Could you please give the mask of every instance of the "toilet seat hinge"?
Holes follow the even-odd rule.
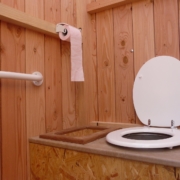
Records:
[[[175,123],[174,120],[171,120],[171,129],[172,129],[176,128],[174,126]]]
[[[149,119],[148,119],[148,126],[149,128],[151,124],[151,120]]]

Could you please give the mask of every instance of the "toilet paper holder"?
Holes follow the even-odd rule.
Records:
[[[61,32],[64,36],[67,35],[68,31],[67,30],[62,23],[60,23],[56,25],[56,33],[57,33]],[[82,29],[83,28],[79,28],[80,32]]]
[[[62,32],[62,33],[64,36],[67,35],[67,29],[63,26],[65,25],[59,24],[57,24],[56,27],[56,33]]]

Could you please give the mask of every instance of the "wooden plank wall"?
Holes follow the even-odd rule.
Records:
[[[16,178],[22,180],[27,178],[27,145],[28,143],[26,139],[26,123],[25,119],[26,114],[25,87],[25,81],[1,80],[1,112],[2,134],[2,179],[12,179]],[[1,24],[1,46],[2,51],[1,56],[1,68],[2,70],[18,72],[26,72],[25,68],[26,63],[25,58],[25,29],[3,22]],[[3,0],[1,2],[6,4],[19,10],[24,11],[24,1],[19,1],[16,3],[10,0],[9,1]]]
[[[133,31],[131,3],[130,5],[120,7],[113,9],[114,23],[114,36],[117,38],[114,38],[114,43],[115,65],[115,82],[116,112],[116,117],[117,121],[118,119],[122,122],[127,122],[135,123],[135,113],[133,108],[132,97],[132,91],[134,79],[134,69],[133,54],[131,51],[133,48]]]
[[[132,89],[135,76],[143,64],[152,57],[160,55],[167,55],[175,57],[179,59],[179,47],[178,8],[179,1],[175,0],[171,1],[155,0],[154,1],[148,0],[141,0],[143,1],[136,2],[101,12],[96,13],[97,33],[97,68],[98,90],[98,103],[99,121],[114,122],[137,123],[139,124],[140,122],[134,111],[132,99]],[[134,53],[130,53],[132,49]]]
[[[11,80],[1,80],[0,93],[1,98],[0,103],[1,151],[2,160],[1,163],[1,178],[4,180],[9,179],[13,180],[30,179],[29,169],[28,138],[45,132],[49,132],[76,126],[85,125],[92,121],[135,123],[140,123],[134,111],[132,100],[132,89],[135,76],[142,64],[152,57],[160,55],[169,55],[179,59],[179,4],[179,0],[144,0],[90,15],[86,13],[86,5],[96,0],[42,0],[38,1],[18,0],[0,0],[0,2],[37,17],[53,23],[64,22],[82,29],[83,43],[83,62],[85,77],[85,82],[70,82],[70,44],[51,37],[3,22],[0,25],[0,66],[1,70],[31,73],[34,71],[40,71],[44,77],[44,84],[40,87],[36,87],[30,82]]]

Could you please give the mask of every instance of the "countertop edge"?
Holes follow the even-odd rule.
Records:
[[[59,141],[44,139],[38,137],[34,137],[29,139],[29,142],[32,143],[49,146],[60,148],[64,148],[66,149],[73,150],[81,152],[89,153],[106,156],[131,160],[147,163],[157,164],[167,166],[176,167],[180,167],[180,158],[179,160],[175,158],[169,158],[167,157],[167,153],[171,157],[171,153],[173,156],[176,155],[176,152],[179,151],[178,155],[179,153],[180,155],[180,148],[175,150],[174,149],[175,154],[173,155],[173,150],[167,149],[166,150],[153,150],[153,153],[149,153],[152,151],[151,150],[147,151],[148,150],[141,151],[143,150],[132,149],[114,146],[106,142],[105,138],[102,138],[87,144],[83,145],[81,144],[71,143]],[[165,156],[161,155],[161,151],[165,154],[163,155]],[[97,145],[101,144],[103,147]]]

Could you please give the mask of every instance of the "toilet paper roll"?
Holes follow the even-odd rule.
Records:
[[[62,33],[59,33],[59,36],[61,40],[70,42],[71,44],[71,81],[84,81],[84,75],[82,63],[82,40],[81,31],[78,29],[67,24],[63,24],[65,23],[61,24],[64,25],[67,31],[67,33],[66,34]]]

